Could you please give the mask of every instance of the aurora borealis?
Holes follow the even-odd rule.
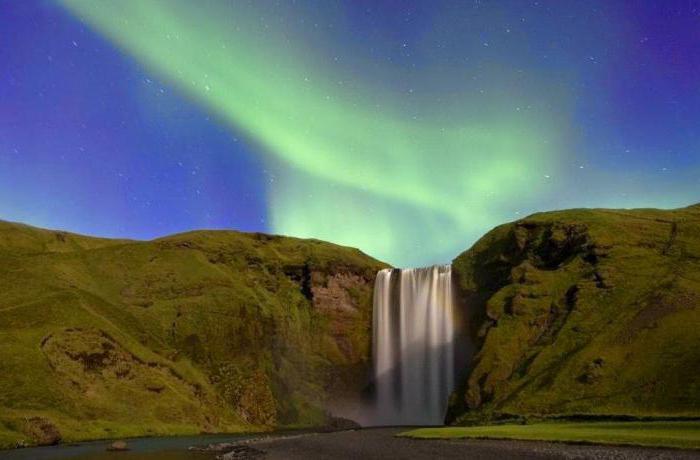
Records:
[[[536,211],[572,207],[678,207],[700,200],[700,143],[697,126],[700,107],[700,3],[684,1],[633,2],[507,1],[370,2],[125,0],[62,0],[0,3],[0,102],[0,218],[97,235],[144,238],[197,228],[230,228],[317,238],[357,247],[380,259],[402,266],[447,262],[491,227]]]

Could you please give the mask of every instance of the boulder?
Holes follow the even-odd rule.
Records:
[[[109,451],[128,451],[129,449],[128,444],[124,441],[122,440],[118,440],[113,442],[107,447],[108,452]]]
[[[57,427],[49,420],[43,417],[30,417],[25,420],[24,431],[36,444],[42,446],[58,444],[62,439],[61,434]]]

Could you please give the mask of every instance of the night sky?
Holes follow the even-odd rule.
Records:
[[[356,247],[397,267],[448,262],[493,226],[539,211],[575,207],[680,207],[700,201],[700,1],[562,1],[318,1],[62,0],[0,0],[0,218],[94,235],[145,239],[198,228],[221,228],[313,237]]]

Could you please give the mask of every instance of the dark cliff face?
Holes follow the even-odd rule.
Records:
[[[370,359],[372,293],[375,273],[386,266],[354,249],[311,240],[231,232],[194,232],[147,242],[103,240],[0,222],[0,397],[0,445],[44,442],[29,420],[39,420],[65,441],[105,437],[233,431],[324,424],[330,403],[340,395],[358,395],[367,381]]]
[[[574,210],[538,214],[494,229],[452,263],[460,285],[459,296],[472,313],[472,334],[477,346],[468,379],[452,399],[448,421],[455,422],[514,416],[591,415],[700,415],[700,373],[688,370],[700,368],[700,259],[700,206],[671,211],[649,210]]]

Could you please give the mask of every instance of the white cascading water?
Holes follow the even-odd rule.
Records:
[[[457,333],[450,264],[425,268],[382,270],[377,274],[374,291],[373,350],[375,397],[374,425],[426,425],[443,423],[449,395],[455,383],[455,346]]]

